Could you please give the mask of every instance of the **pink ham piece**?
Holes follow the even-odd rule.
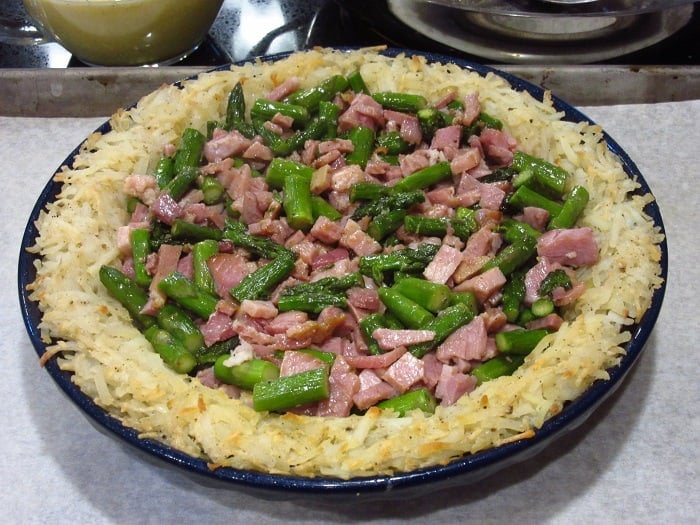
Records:
[[[445,365],[442,369],[439,381],[436,387],[435,394],[441,401],[441,406],[449,406],[453,404],[465,394],[474,390],[477,380],[474,376],[462,373],[455,367]]]
[[[207,265],[212,274],[215,284],[216,291],[221,298],[229,298],[229,291],[240,283],[244,277],[253,271],[255,267],[254,263],[250,263],[243,257],[236,253],[219,253],[214,255],[207,260]]]
[[[121,254],[126,257],[132,257],[131,232],[132,228],[128,225],[125,226],[120,226],[117,230],[117,246]]]
[[[267,323],[267,331],[272,334],[285,334],[289,329],[302,324],[309,320],[308,314],[306,312],[296,311],[281,312]]]
[[[484,150],[486,157],[496,165],[510,165],[513,158],[513,152],[517,145],[517,141],[511,136],[507,132],[488,127],[483,129],[479,136],[479,140]]]
[[[346,292],[348,303],[357,308],[370,311],[378,311],[382,306],[377,290],[373,288],[352,287]]]
[[[422,360],[417,358],[407,351],[396,361],[389,367],[382,377],[385,381],[392,385],[398,391],[403,393],[409,390],[412,386],[421,381],[424,375],[424,364]]]
[[[328,417],[345,417],[349,416],[354,403],[354,397],[360,389],[361,384],[358,376],[352,368],[341,355],[337,355],[330,370],[329,379],[329,383],[330,393],[328,398],[320,401],[317,407],[316,415]]]
[[[343,233],[339,241],[340,245],[352,250],[357,256],[364,256],[376,253],[381,252],[382,248],[381,244],[376,241],[360,228],[360,225],[352,219],[348,219],[343,230]]]
[[[559,315],[555,313],[551,313],[544,317],[528,322],[526,326],[527,329],[546,329],[554,331],[558,330],[563,322],[563,319]]]
[[[552,261],[563,265],[576,267],[583,266],[590,266],[598,262],[599,255],[597,243],[590,228],[586,227],[579,228],[550,230],[539,237],[537,243],[537,252],[540,257],[545,257]]]
[[[213,131],[212,139],[206,142],[203,149],[203,153],[208,162],[216,162],[226,158],[240,155],[248,149],[251,145],[252,141],[244,136],[237,130],[227,131],[218,128]]]
[[[185,276],[190,279],[193,279],[194,273],[194,267],[193,256],[191,252],[186,255],[180,258],[177,265],[177,271]]]
[[[460,205],[468,207],[478,203],[481,196],[481,190],[480,188],[482,184],[475,178],[468,173],[463,173],[459,180],[456,190],[456,194],[459,200]]]
[[[419,170],[427,167],[431,165],[431,161],[429,157],[429,150],[417,150],[411,153],[400,156],[399,162],[399,166],[403,176],[407,176]]]
[[[462,126],[454,125],[437,129],[431,141],[430,149],[447,150],[451,150],[453,154],[458,150],[462,136]]]
[[[482,159],[480,149],[471,147],[458,150],[452,159],[450,164],[453,175],[460,175],[478,166]]]
[[[464,260],[472,260],[482,256],[493,256],[501,245],[502,241],[501,235],[493,231],[493,228],[490,224],[482,227],[468,238],[467,243],[462,253]]]
[[[347,165],[336,170],[331,173],[331,189],[342,192],[347,192],[353,184],[365,181],[365,176],[361,167],[352,163],[351,165]]]
[[[177,266],[182,252],[182,246],[163,244],[159,248],[157,254],[157,261],[152,280],[149,286],[149,298],[146,304],[142,310],[143,314],[155,315],[165,303],[166,297],[164,293],[159,289],[158,285],[163,278],[177,270]]]
[[[312,270],[317,270],[329,267],[340,261],[349,259],[349,253],[347,249],[343,248],[337,248],[321,254],[315,257],[311,263]]]
[[[150,212],[159,220],[164,223],[170,225],[178,218],[182,215],[183,211],[180,205],[167,193],[161,193],[149,207]]]
[[[253,141],[249,147],[242,153],[242,157],[246,159],[262,161],[267,162],[271,161],[274,156],[273,152],[270,148],[259,141]]]
[[[435,332],[431,330],[394,329],[385,328],[378,328],[372,333],[372,337],[376,340],[382,350],[390,350],[400,346],[408,346],[420,343],[431,341],[435,338]]]
[[[124,182],[124,190],[127,195],[139,198],[139,200],[148,205],[152,204],[156,199],[158,192],[158,186],[154,177],[150,175],[141,175],[136,174],[127,176]]]
[[[278,128],[280,134],[287,130],[291,129],[294,123],[294,118],[290,116],[284,115],[280,113],[276,113],[272,118],[272,119],[263,123],[263,126],[267,127],[268,124],[274,127]]]
[[[527,272],[525,278],[525,285],[526,291],[524,299],[524,303],[529,306],[539,298],[538,291],[541,284],[547,275],[554,270],[561,269],[561,265],[552,263],[546,258],[542,258],[532,267]]]
[[[318,152],[323,155],[332,151],[338,151],[343,154],[348,153],[354,151],[354,146],[352,142],[348,139],[344,139],[336,138],[337,139],[323,141],[318,143]]]
[[[429,389],[433,391],[439,380],[443,364],[443,363],[438,360],[434,352],[428,352],[422,359],[424,366],[423,384]]]
[[[462,261],[462,255],[461,251],[449,245],[443,244],[438,251],[432,261],[428,264],[423,273],[424,277],[428,280],[436,283],[445,284],[449,279]]]
[[[500,209],[506,194],[505,191],[494,184],[481,184],[480,189],[480,198],[479,203],[482,209],[498,210]]]
[[[394,122],[398,125],[400,137],[409,144],[417,145],[421,143],[422,139],[422,131],[417,117],[413,115],[391,110],[384,110],[384,116],[388,123]]]
[[[355,127],[364,126],[376,131],[379,126],[383,126],[385,122],[382,106],[370,96],[363,93],[360,93],[355,95],[348,108],[342,112],[338,119],[338,123],[339,131],[346,131]]]
[[[483,273],[462,282],[454,287],[454,291],[460,292],[465,291],[473,292],[480,303],[484,303],[490,297],[501,289],[506,282],[506,278],[499,268],[495,267]]]
[[[236,331],[233,325],[233,320],[226,314],[219,311],[215,311],[204,324],[200,325],[200,331],[202,332],[206,346],[210,346],[217,342],[226,340],[236,335]]]
[[[465,126],[471,125],[478,117],[481,111],[481,105],[477,93],[470,93],[464,97],[463,102],[464,109],[462,115],[461,124]]]
[[[368,369],[362,369],[358,375],[360,383],[359,390],[353,397],[353,402],[358,409],[365,410],[382,400],[394,397],[398,393],[394,387],[380,378],[374,370]]]
[[[550,215],[549,211],[536,207],[523,207],[522,221],[539,231],[544,231],[547,225]]]
[[[355,355],[346,355],[345,357],[347,362],[352,366],[359,369],[368,369],[387,368],[407,351],[406,347],[401,346],[382,354],[374,355],[363,355],[359,354]]]
[[[436,351],[436,355],[439,361],[446,363],[459,359],[464,361],[479,360],[483,360],[487,349],[487,333],[485,321],[481,316],[477,316],[469,323],[459,328],[450,334],[444,342],[439,345]]]
[[[552,300],[556,306],[564,306],[570,304],[581,296],[585,292],[586,288],[585,283],[581,282],[573,285],[571,288],[567,290],[562,287],[555,288],[552,292]]]
[[[292,350],[284,351],[284,355],[280,367],[280,376],[283,377],[292,375],[320,368],[325,364],[318,358],[313,356],[308,353]]]
[[[300,88],[301,83],[299,78],[293,76],[285,80],[274,88],[264,97],[268,100],[279,101],[283,99]]]
[[[270,301],[245,299],[241,302],[239,311],[242,313],[254,318],[271,319],[276,318],[278,311],[274,304]]]

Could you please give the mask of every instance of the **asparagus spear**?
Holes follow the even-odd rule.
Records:
[[[410,299],[393,288],[386,287],[382,287],[377,290],[382,303],[407,327],[417,329],[422,328],[428,324],[434,317],[432,313],[416,302]]]
[[[338,93],[346,90],[349,85],[348,79],[341,75],[333,75],[316,85],[310,88],[298,90],[288,96],[284,101],[294,105],[299,105],[304,107],[311,112],[318,110],[322,101],[329,101]]]
[[[506,354],[527,355],[536,347],[540,340],[546,336],[550,331],[546,329],[533,329],[529,330],[523,329],[517,329],[515,330],[498,332],[495,337],[496,346],[501,353]]]
[[[132,255],[134,267],[134,281],[140,286],[147,287],[150,283],[152,279],[146,268],[146,260],[150,252],[150,231],[147,229],[133,229],[131,232],[131,241]]]
[[[204,340],[203,335],[190,316],[176,305],[170,302],[162,306],[157,315],[157,322],[159,326],[180,341],[185,348],[190,352],[194,352],[204,346]]]
[[[295,265],[296,254],[288,250],[282,252],[269,262],[248,275],[235,287],[230,292],[231,296],[240,301],[247,299],[260,299],[268,296],[275,287],[290,275],[294,269]]]
[[[475,317],[475,313],[466,303],[459,303],[443,309],[440,314],[421,326],[420,329],[431,330],[435,332],[435,338],[431,341],[413,345],[408,349],[414,356],[420,358],[435,348],[446,339],[449,335],[460,327],[470,322]]]
[[[569,228],[573,227],[581,213],[582,213],[589,200],[589,193],[583,186],[575,186],[568,195],[559,213],[555,216],[551,218],[547,227],[548,229]]]
[[[499,377],[512,374],[524,361],[524,357],[515,355],[502,355],[491,359],[475,367],[470,373],[477,378],[477,385]]]
[[[191,311],[203,319],[208,319],[214,312],[219,299],[209,292],[195,285],[195,283],[180,272],[174,271],[162,279],[158,284],[158,288],[174,301],[179,304],[184,308]]]
[[[445,308],[449,305],[452,293],[448,285],[432,282],[424,279],[413,277],[407,277],[395,283],[392,287],[403,295],[416,302],[426,309],[431,312],[436,313]]]
[[[279,377],[279,367],[270,361],[256,358],[231,367],[225,365],[225,361],[229,359],[231,355],[222,355],[216,361],[214,365],[214,374],[217,379],[224,383],[234,385],[249,390],[253,390],[254,386],[262,381],[266,381],[275,379]]]
[[[403,178],[397,183],[393,187],[395,191],[409,191],[423,189],[428,187],[441,181],[452,177],[451,167],[449,162],[443,161],[419,170]]]
[[[115,268],[107,266],[101,266],[99,273],[99,277],[101,282],[112,296],[122,304],[140,327],[147,328],[157,323],[155,317],[140,313],[148,301],[148,295],[146,291],[120,271]]]
[[[362,274],[371,277],[378,285],[384,282],[384,273],[390,271],[400,271],[407,272],[424,270],[426,266],[430,263],[437,253],[439,249],[439,245],[430,243],[424,243],[415,248],[402,248],[386,254],[377,254],[361,257],[359,263],[359,269]]]
[[[425,201],[425,195],[423,191],[418,189],[407,191],[393,191],[381,196],[376,199],[362,204],[356,208],[351,217],[354,220],[359,220],[366,216],[373,217],[384,213],[388,210],[404,209],[406,210],[415,204],[421,203]]]
[[[396,92],[388,92],[377,92],[371,95],[374,100],[381,104],[384,108],[407,113],[416,113],[421,109],[426,107],[427,101],[422,95]]]
[[[412,410],[419,409],[427,413],[434,413],[437,404],[436,400],[425,387],[412,390],[389,399],[379,402],[376,406],[384,410],[390,409],[398,412],[401,418],[408,412]]]
[[[186,374],[190,372],[197,364],[194,355],[174,336],[167,331],[155,325],[154,325],[145,330],[144,335],[151,344],[155,351],[160,355],[164,362],[176,372]]]
[[[253,408],[257,411],[278,411],[322,400],[329,396],[330,390],[327,367],[323,366],[312,370],[257,383],[253,386]]]

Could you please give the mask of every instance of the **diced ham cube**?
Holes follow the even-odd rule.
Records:
[[[236,331],[233,325],[232,319],[224,313],[217,311],[215,311],[204,324],[200,325],[200,330],[204,338],[205,343],[208,347],[217,342],[226,340],[236,335]]]
[[[383,400],[395,396],[397,393],[396,389],[388,383],[384,381],[378,376],[374,370],[368,369],[362,369],[358,375],[360,383],[359,390],[353,397],[353,401],[359,410],[365,410],[370,407]]]
[[[425,269],[423,273],[424,277],[428,280],[436,283],[445,284],[449,279],[462,261],[462,253],[457,249],[444,243],[440,248],[435,256]]]
[[[372,311],[377,311],[381,308],[382,304],[376,289],[370,288],[353,287],[346,291],[348,303],[357,308]]]
[[[342,355],[338,355],[335,359],[330,371],[329,378],[330,393],[328,398],[319,402],[318,405],[316,415],[330,417],[346,417],[349,415],[354,403],[354,397],[360,389],[360,380],[358,376],[345,360]]]
[[[355,355],[346,355],[345,357],[348,363],[358,369],[371,369],[386,368],[388,367],[402,356],[407,351],[406,347],[398,347],[383,354],[373,355],[363,355],[359,354]]]
[[[219,296],[228,298],[230,290],[239,284],[243,279],[247,275],[255,268],[255,264],[251,264],[239,254],[235,253],[219,253],[214,255],[207,260],[207,265],[212,274],[215,284],[216,290]]]
[[[385,381],[392,385],[397,390],[402,393],[408,391],[414,385],[423,379],[424,371],[424,364],[422,360],[417,358],[407,351],[396,361],[389,367],[382,377]]]
[[[481,274],[466,280],[454,287],[454,290],[459,292],[464,291],[468,291],[473,292],[480,303],[484,303],[488,298],[501,289],[506,282],[506,278],[499,268],[495,267]]]
[[[298,77],[293,76],[286,79],[280,84],[273,88],[265,97],[267,100],[278,101],[283,99],[300,88],[301,82]]]
[[[559,229],[550,230],[539,237],[537,243],[537,251],[538,255],[567,266],[589,266],[595,264],[598,260],[598,246],[591,229],[586,226],[581,228]]]
[[[240,155],[252,144],[252,141],[244,136],[237,130],[227,131],[216,129],[211,140],[206,142],[203,149],[203,153],[208,162],[216,162],[228,157],[232,157]]]
[[[402,346],[408,346],[420,343],[431,341],[435,338],[435,332],[431,330],[394,329],[387,328],[378,328],[372,333],[372,337],[376,340],[382,350],[390,350]]]
[[[563,322],[563,319],[556,313],[551,313],[544,317],[528,322],[526,326],[527,329],[546,329],[555,331],[558,330]]]
[[[324,366],[324,362],[308,353],[293,350],[287,350],[284,353],[280,367],[280,376],[283,377],[292,375],[316,369]]]
[[[349,164],[331,173],[331,188],[336,191],[344,192],[348,191],[353,184],[365,181],[365,176],[361,167],[354,164]]]
[[[461,373],[456,367],[444,365],[442,369],[441,375],[436,388],[435,394],[437,398],[441,400],[441,406],[447,406],[452,405],[464,394],[470,392],[475,388],[477,379],[473,376]]]
[[[450,334],[444,342],[439,345],[436,351],[436,356],[441,362],[446,363],[459,359],[464,361],[477,360],[483,360],[487,347],[487,332],[485,323],[483,317],[477,316],[469,323],[459,328]]]
[[[479,203],[482,209],[499,210],[505,197],[505,192],[495,184],[482,184],[480,187],[480,198]]]
[[[345,225],[342,236],[339,241],[340,245],[352,250],[359,256],[365,256],[380,252],[382,248],[381,244],[371,237],[361,229],[359,224],[352,219],[348,219]]]
[[[432,139],[430,147],[439,150],[451,149],[455,152],[459,147],[462,136],[462,125],[452,125],[446,127],[437,129]]]
[[[278,311],[274,304],[270,301],[244,299],[240,305],[240,312],[248,315],[254,318],[271,319],[277,316]]]
[[[424,365],[424,373],[423,382],[427,388],[433,391],[439,379],[443,365],[443,363],[438,360],[434,352],[429,352],[422,358]]]
[[[547,225],[550,215],[549,211],[538,207],[528,206],[523,208],[522,221],[539,231],[544,231]]]
[[[340,239],[343,232],[343,226],[338,222],[333,221],[324,216],[319,216],[310,230],[310,233],[317,239],[327,244],[336,244]]]
[[[458,150],[452,159],[450,164],[452,173],[455,175],[460,175],[478,166],[482,159],[480,151],[478,148],[471,147]]]

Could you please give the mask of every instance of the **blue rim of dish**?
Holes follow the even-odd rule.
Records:
[[[259,495],[346,495],[376,495],[383,496],[403,494],[412,489],[443,488],[469,483],[533,456],[555,439],[583,423],[594,410],[614,392],[638,359],[658,317],[664,297],[668,268],[668,252],[665,238],[660,244],[662,286],[654,292],[650,306],[639,323],[629,328],[632,337],[626,346],[626,352],[618,365],[608,370],[610,379],[596,381],[578,398],[566,405],[561,412],[544,423],[532,437],[464,456],[445,465],[432,466],[403,473],[352,478],[348,479],[281,475],[224,467],[212,470],[205,460],[191,456],[155,440],[140,438],[137,431],[124,425],[117,419],[109,415],[71,381],[71,374],[60,369],[55,359],[49,359],[45,365],[47,371],[60,388],[83,412],[97,429],[117,438],[150,456],[208,480],[224,482],[229,486],[250,490]],[[41,357],[46,351],[46,344],[42,341],[38,326],[41,314],[36,303],[30,300],[26,287],[35,279],[36,273],[33,262],[37,258],[25,249],[34,245],[38,232],[34,223],[47,203],[56,198],[62,185],[52,177],[41,193],[30,215],[21,243],[18,270],[19,300],[25,326],[37,354]],[[540,101],[545,89],[495,68],[444,55],[404,49],[386,49],[383,54],[392,57],[402,54],[424,56],[430,62],[450,63],[483,75],[493,73],[506,79],[515,90],[528,92]],[[607,146],[620,160],[626,173],[639,182],[638,194],[651,194],[651,190],[634,162],[615,140],[603,133]],[[556,110],[564,113],[564,120],[593,122],[589,117],[554,95],[552,99]],[[657,204],[654,200],[644,208],[661,233],[665,234],[662,218]],[[263,61],[275,61],[288,57],[290,52],[262,57]],[[80,149],[78,145],[61,165],[71,165]],[[108,121],[95,131],[103,134],[111,129]],[[224,70],[228,65],[214,69]],[[343,50],[357,48],[337,48]]]

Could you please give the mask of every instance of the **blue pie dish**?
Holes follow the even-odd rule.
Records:
[[[446,465],[435,466],[402,473],[345,479],[321,477],[312,478],[270,474],[226,467],[210,470],[205,460],[188,455],[155,440],[139,438],[139,432],[126,426],[99,407],[71,381],[71,373],[61,370],[54,359],[47,360],[45,369],[58,386],[98,430],[122,442],[146,459],[191,475],[202,484],[229,487],[265,498],[286,499],[319,498],[329,500],[348,500],[348,496],[371,499],[403,498],[472,483],[505,468],[533,457],[557,439],[580,425],[618,388],[640,357],[660,312],[665,291],[668,266],[667,244],[664,240],[660,246],[662,253],[660,264],[664,284],[654,292],[651,304],[639,323],[630,327],[631,339],[626,345],[626,353],[618,365],[608,370],[610,379],[596,381],[579,397],[565,406],[561,412],[547,421],[532,437],[462,457]],[[46,351],[46,344],[42,341],[38,327],[41,317],[37,304],[30,300],[26,287],[35,279],[34,255],[25,249],[34,245],[38,233],[34,223],[46,205],[54,200],[62,185],[52,177],[41,193],[31,213],[22,240],[18,269],[18,288],[20,305],[27,332],[37,354],[41,357]],[[514,89],[528,92],[541,101],[544,92],[542,88],[494,68],[443,55],[400,49],[388,49],[384,53],[390,57],[402,53],[422,55],[432,62],[450,62],[483,75],[493,73],[504,77]],[[618,156],[628,176],[636,179],[639,184],[638,194],[650,194],[651,190],[634,162],[607,133],[604,137],[609,149]],[[553,97],[554,107],[565,115],[564,120],[593,122],[588,117],[561,99]],[[663,234],[664,228],[659,208],[654,200],[644,209]],[[78,152],[77,147],[62,164],[70,166]],[[107,133],[110,127],[107,121],[95,131]],[[286,53],[262,58],[268,61],[284,58]]]

